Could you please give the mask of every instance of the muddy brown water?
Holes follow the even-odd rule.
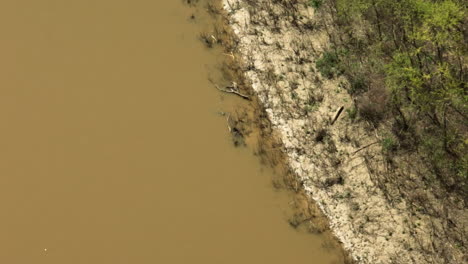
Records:
[[[210,22],[204,13],[179,1],[82,0],[78,1],[34,0],[1,0],[0,8],[0,263],[16,264],[37,263],[103,264],[134,263],[340,263],[338,253],[325,247],[325,237],[298,232],[287,224],[285,213],[289,198],[273,190],[271,183],[271,170],[264,167],[248,148],[234,148],[226,124],[226,118],[217,114],[236,101],[233,97],[220,94],[208,81],[208,75],[217,75],[216,68],[220,61],[220,51],[208,51],[197,38],[200,30]],[[196,14],[195,22],[189,20],[190,14]]]

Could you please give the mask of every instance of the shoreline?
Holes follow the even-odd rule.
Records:
[[[275,3],[269,1],[221,0],[225,18],[236,39],[233,45],[226,48],[233,54],[237,54],[241,69],[239,73],[244,80],[244,90],[250,90],[258,100],[279,139],[286,164],[308,197],[312,199],[326,217],[332,232],[355,261],[362,263],[444,263],[435,252],[429,252],[432,236],[430,227],[431,219],[413,213],[405,200],[390,202],[373,175],[382,168],[376,168],[363,153],[371,155],[378,163],[382,161],[380,145],[375,143],[377,136],[361,125],[350,121],[342,109],[352,109],[352,98],[341,88],[347,81],[343,79],[327,80],[320,77],[315,67],[315,61],[328,44],[326,30],[314,30],[315,10],[302,3],[290,4],[286,1]]]

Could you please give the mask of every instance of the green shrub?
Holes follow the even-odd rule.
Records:
[[[309,2],[309,6],[310,6],[316,9],[320,8],[322,6],[323,2],[322,0],[310,0]]]
[[[395,140],[391,137],[387,136],[389,137],[386,137],[381,141],[382,149],[386,153],[395,151],[397,149],[397,145]]]
[[[362,76],[358,76],[354,78],[351,78],[350,83],[349,93],[352,95],[358,94],[368,90],[367,80]]]
[[[342,74],[342,70],[340,70],[339,60],[338,55],[334,52],[327,51],[322,54],[322,55],[316,62],[316,66],[319,71],[322,75],[323,76],[330,79],[334,77],[338,76]]]
[[[366,101],[368,102],[364,102],[359,105],[359,114],[362,120],[368,121],[370,123],[375,127],[378,127],[384,117],[384,112],[382,112],[381,106],[373,102]]]
[[[352,107],[354,108],[348,109],[346,111],[348,114],[348,118],[349,116],[350,120],[355,120],[357,116],[357,114],[358,112],[356,107]]]

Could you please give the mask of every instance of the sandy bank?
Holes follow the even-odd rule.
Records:
[[[314,10],[303,1],[273,1],[223,0],[223,5],[232,28],[238,39],[236,50],[244,64],[245,76],[264,107],[274,128],[279,134],[284,145],[289,165],[299,179],[307,193],[318,205],[329,219],[331,229],[354,259],[362,263],[447,263],[439,254],[434,243],[434,218],[413,212],[405,200],[389,200],[374,176],[385,168],[379,142],[379,135],[357,122],[353,122],[346,111],[353,108],[352,99],[343,88],[347,84],[345,79],[325,80],[318,74],[314,63],[320,53],[328,44],[326,30],[317,26]],[[447,250],[454,250],[452,263],[459,263],[463,255],[455,250],[455,246],[444,242]],[[335,123],[334,118],[341,107],[345,109]]]

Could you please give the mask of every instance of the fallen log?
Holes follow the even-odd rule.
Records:
[[[341,114],[344,108],[342,105],[338,110],[337,113],[336,113],[334,118],[332,122],[331,121],[331,125],[333,125],[339,117]]]

